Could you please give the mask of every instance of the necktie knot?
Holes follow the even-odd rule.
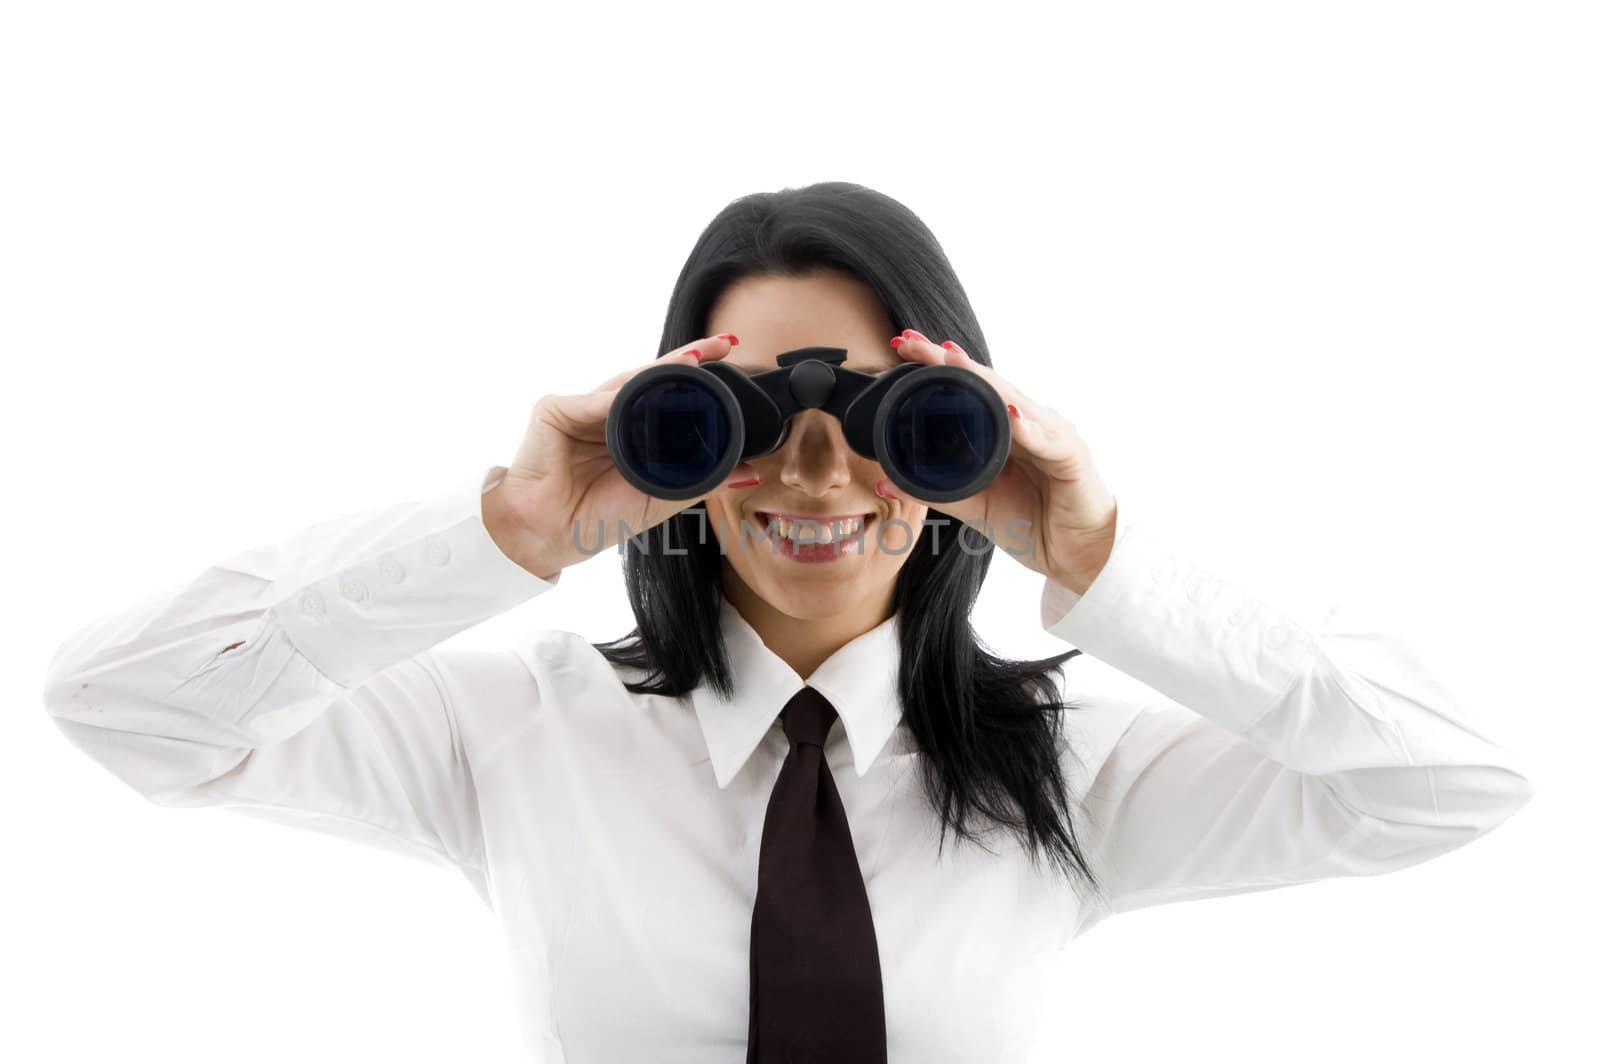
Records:
[[[807,744],[824,748],[826,738],[837,715],[835,707],[820,691],[808,686],[803,688],[791,698],[780,713],[785,734],[792,744]]]

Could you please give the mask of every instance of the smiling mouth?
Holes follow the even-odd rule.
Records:
[[[783,512],[758,510],[755,515],[763,532],[795,546],[828,547],[854,539],[858,540],[877,517],[871,513],[808,515]]]

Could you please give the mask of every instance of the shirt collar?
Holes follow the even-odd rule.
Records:
[[[897,690],[899,650],[898,616],[894,615],[840,647],[804,679],[764,643],[748,622],[725,597],[720,606],[722,630],[735,689],[732,699],[723,700],[704,682],[690,694],[720,788],[726,788],[777,720],[779,712],[793,695],[807,685],[821,692],[837,710],[852,753],[857,777],[864,776],[900,721],[902,709]]]

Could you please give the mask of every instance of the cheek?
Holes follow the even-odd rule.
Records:
[[[890,505],[890,511],[877,532],[878,541],[881,545],[876,553],[891,565],[897,568],[905,564],[923,530],[929,508],[921,505],[908,505],[899,501],[892,501]]]

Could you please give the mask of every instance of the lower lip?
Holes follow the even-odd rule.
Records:
[[[775,526],[769,525],[766,531],[766,539],[769,544],[775,543],[777,548],[767,547],[775,555],[782,556],[803,564],[822,564],[839,561],[845,558],[860,555],[865,537],[872,527],[872,519],[868,518],[862,530],[826,544],[820,543],[795,544],[788,538],[778,534]]]

